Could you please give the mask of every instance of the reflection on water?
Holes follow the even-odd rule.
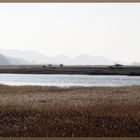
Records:
[[[43,85],[60,86],[117,86],[134,85],[140,85],[140,77],[138,76],[113,76],[99,75],[101,76],[93,75],[61,75],[53,74],[55,75],[45,74],[0,74],[0,82],[1,84],[12,85]]]

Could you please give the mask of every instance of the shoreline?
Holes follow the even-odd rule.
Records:
[[[86,75],[121,75],[136,76],[140,76],[140,66],[114,66],[116,65],[111,66],[107,65],[103,66],[102,65],[96,66],[63,66],[64,65],[60,66],[51,65],[53,66],[41,65],[7,65],[5,66],[0,66],[0,73],[4,73],[21,74],[74,74],[79,75],[77,74]]]
[[[12,84],[14,85],[10,84],[6,84],[0,83],[0,86],[11,87],[20,87],[18,88],[23,87],[30,87],[28,88],[33,87],[44,87],[55,88],[59,88],[57,89],[62,88],[119,88],[120,86],[120,88],[135,87],[139,87],[140,85],[97,85],[93,86],[93,85],[88,86],[74,85],[17,85],[19,84],[16,85]]]

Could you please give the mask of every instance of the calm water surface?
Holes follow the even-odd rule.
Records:
[[[13,85],[38,85],[63,86],[118,86],[135,85],[140,85],[140,76],[114,76],[96,75],[60,75],[54,74],[56,75],[44,74],[0,74],[0,84]]]

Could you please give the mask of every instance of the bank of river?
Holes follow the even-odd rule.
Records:
[[[52,66],[42,65],[9,65],[7,66],[0,66],[0,73],[8,73],[25,74],[70,74],[93,75],[127,75],[140,76],[140,66],[127,66],[115,65],[111,66],[107,65],[101,65],[93,66],[95,65],[86,66],[88,65],[82,66],[62,66],[64,65],[59,66],[51,65]]]

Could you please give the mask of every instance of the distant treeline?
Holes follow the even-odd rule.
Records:
[[[60,66],[46,65],[22,65],[4,66],[0,66],[0,73],[13,73],[30,74],[77,74],[94,75],[136,75],[140,76],[140,66],[125,66],[121,65],[103,66],[104,65],[98,66],[65,66],[62,64],[58,65]]]

